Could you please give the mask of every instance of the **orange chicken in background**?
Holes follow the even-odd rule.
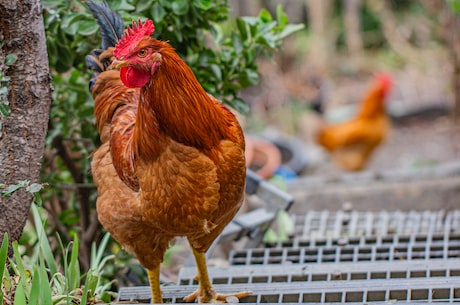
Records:
[[[344,170],[353,171],[358,171],[364,169],[370,158],[375,150],[386,138],[390,127],[390,121],[386,111],[385,101],[392,86],[392,80],[390,76],[386,74],[379,74],[375,78],[360,104],[358,114],[351,120],[336,124],[330,124],[323,122],[316,135],[316,139],[317,143],[330,153],[332,160]]]
[[[234,115],[216,99],[205,92],[191,70],[168,43],[153,38],[154,26],[151,20],[135,22],[123,32],[123,21],[117,13],[110,10],[106,3],[89,1],[85,3],[98,22],[103,42],[101,50],[94,50],[87,58],[87,66],[96,73],[89,86],[95,102],[95,114],[102,144],[94,153],[92,164],[92,173],[98,190],[97,209],[100,222],[123,247],[135,254],[140,262],[147,270],[152,293],[152,303],[161,303],[160,268],[164,254],[170,243],[177,236],[185,236],[188,240],[197,264],[199,285],[197,291],[183,299],[188,302],[224,302],[229,295],[217,294],[213,289],[207,271],[205,252],[238,211],[243,201],[245,186],[246,170],[244,153],[245,143],[242,130]],[[249,292],[231,294],[239,298],[247,296]]]

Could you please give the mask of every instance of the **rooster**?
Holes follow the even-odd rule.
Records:
[[[103,41],[101,50],[95,50],[87,58],[87,65],[96,73],[89,85],[95,102],[95,116],[102,144],[94,153],[91,168],[98,191],[97,210],[100,222],[122,246],[135,254],[142,265],[146,268],[151,289],[153,303],[161,303],[160,268],[165,251],[176,236],[185,236],[188,240],[196,261],[199,285],[196,291],[183,299],[187,302],[224,302],[229,295],[217,294],[213,289],[208,275],[205,254],[213,242],[238,211],[243,201],[246,171],[244,154],[245,144],[242,130],[234,115],[216,99],[206,93],[188,66],[168,43],[153,38],[154,25],[151,20],[134,22],[123,32],[123,23],[119,15],[108,8],[107,4],[88,1],[87,5],[99,24]],[[240,292],[230,295],[240,298],[247,296],[251,292]]]
[[[321,146],[331,153],[332,159],[342,168],[346,170],[355,171],[362,170],[366,165],[373,152],[386,137],[389,130],[389,119],[385,109],[385,101],[392,86],[392,81],[390,76],[386,74],[379,74],[376,77],[361,103],[359,111],[354,119],[340,123],[331,125],[326,123],[319,129],[316,139]]]

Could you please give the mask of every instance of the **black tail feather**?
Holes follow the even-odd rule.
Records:
[[[114,47],[122,36],[124,28],[124,23],[120,15],[116,12],[111,10],[105,0],[102,2],[98,2],[91,0],[85,2],[88,9],[94,17],[99,25],[102,39],[101,49],[105,50],[110,47]]]
[[[101,49],[96,49],[86,56],[86,66],[94,72],[89,84],[89,90],[92,91],[97,79],[98,75],[106,70],[110,65],[113,58],[111,51],[107,51],[107,49],[116,45],[121,38],[124,30],[124,24],[120,15],[116,12],[111,10],[105,0],[102,2],[97,2],[94,0],[89,0],[85,2],[86,6],[96,20],[96,21],[99,26],[102,40]]]
[[[86,66],[90,69],[98,73],[100,73],[104,71],[104,68],[99,58],[99,56],[102,52],[102,50],[96,49],[97,50],[93,50],[90,54],[86,56]]]

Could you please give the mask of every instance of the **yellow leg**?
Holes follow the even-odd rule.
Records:
[[[160,265],[159,265],[153,269],[147,269],[148,277],[151,289],[152,297],[152,303],[162,303],[162,293],[160,287]]]
[[[197,290],[193,293],[185,297],[184,300],[186,302],[192,302],[197,299],[198,303],[223,303],[227,302],[227,297],[236,297],[239,299],[247,296],[252,293],[248,291],[231,294],[217,294],[215,293],[210,280],[207,269],[205,253],[199,252],[192,248],[196,263],[198,272],[197,277],[199,281],[199,286]]]

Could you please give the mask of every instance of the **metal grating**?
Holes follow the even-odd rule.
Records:
[[[404,237],[361,238],[357,240],[365,244],[345,244],[339,247],[339,240],[326,241],[324,245],[318,244],[302,247],[287,247],[261,248],[233,251],[230,253],[229,262],[232,265],[253,265],[322,263],[357,262],[368,261],[372,262],[379,261],[417,260],[460,258],[460,235],[441,234],[443,235],[415,235]],[[392,240],[392,243],[385,243],[386,240]]]
[[[272,303],[293,304],[305,303],[312,304],[361,304],[370,302],[374,305],[385,304],[402,304],[453,303],[460,302],[460,211],[390,212],[367,212],[345,211],[332,212],[322,211],[293,216],[295,231],[289,240],[261,248],[253,248],[231,252],[228,267],[208,267],[209,274],[216,291],[220,293],[229,293],[251,290],[253,295],[239,301],[243,303],[256,304]],[[232,223],[235,227],[223,236],[232,240],[245,235],[257,242],[272,218],[272,212],[280,208],[289,208],[287,197],[279,202],[270,203],[263,212],[255,211]],[[197,269],[193,266],[182,268],[178,276],[177,284],[162,286],[164,303],[183,303],[183,297],[193,292],[198,287],[194,277]],[[124,287],[119,290],[118,303],[150,303],[150,287]],[[261,191],[260,184],[255,184],[249,187],[255,192]]]
[[[396,234],[404,235],[413,234],[428,234],[454,232],[460,233],[460,210],[456,210],[448,212],[442,211],[413,211],[407,212],[397,211],[365,212],[340,210],[335,212],[327,211],[310,211],[303,215],[293,215],[293,220],[295,224],[295,232],[292,234],[298,238],[307,238],[311,239],[320,238],[334,238],[345,237],[391,235]]]
[[[213,284],[236,284],[281,283],[325,281],[347,280],[351,281],[358,280],[382,280],[424,278],[441,277],[460,277],[460,257],[459,259],[441,260],[380,262],[376,263],[372,262],[331,264],[277,265],[266,266],[262,265],[240,266],[216,267],[212,266],[208,268],[210,278]],[[196,267],[181,268],[176,285],[196,285],[197,283],[194,277],[196,273]]]
[[[360,236],[352,237],[308,239],[301,237],[295,237],[283,242],[279,242],[275,245],[266,245],[271,248],[278,247],[284,248],[285,247],[331,247],[336,246],[341,247],[349,245],[358,246],[366,246],[373,245],[380,246],[389,245],[422,244],[433,245],[444,244],[450,242],[460,241],[460,234],[448,234],[437,233],[433,234],[390,235],[384,236]]]
[[[377,280],[369,281],[365,280],[347,281],[320,281],[304,283],[300,282],[288,283],[279,283],[275,286],[271,284],[248,284],[214,285],[214,289],[220,293],[231,293],[250,290],[253,294],[239,301],[243,303],[288,303],[292,304],[307,303],[339,303],[356,304],[368,302],[389,302],[393,303],[400,301],[413,303],[417,302],[460,302],[460,280],[456,277],[437,277],[435,278],[416,278],[409,280],[396,278],[389,281],[383,280]],[[145,287],[120,288],[119,302],[150,302],[150,287]],[[183,297],[193,292],[198,287],[194,285],[184,286],[162,286],[164,302],[169,303],[183,303]]]

